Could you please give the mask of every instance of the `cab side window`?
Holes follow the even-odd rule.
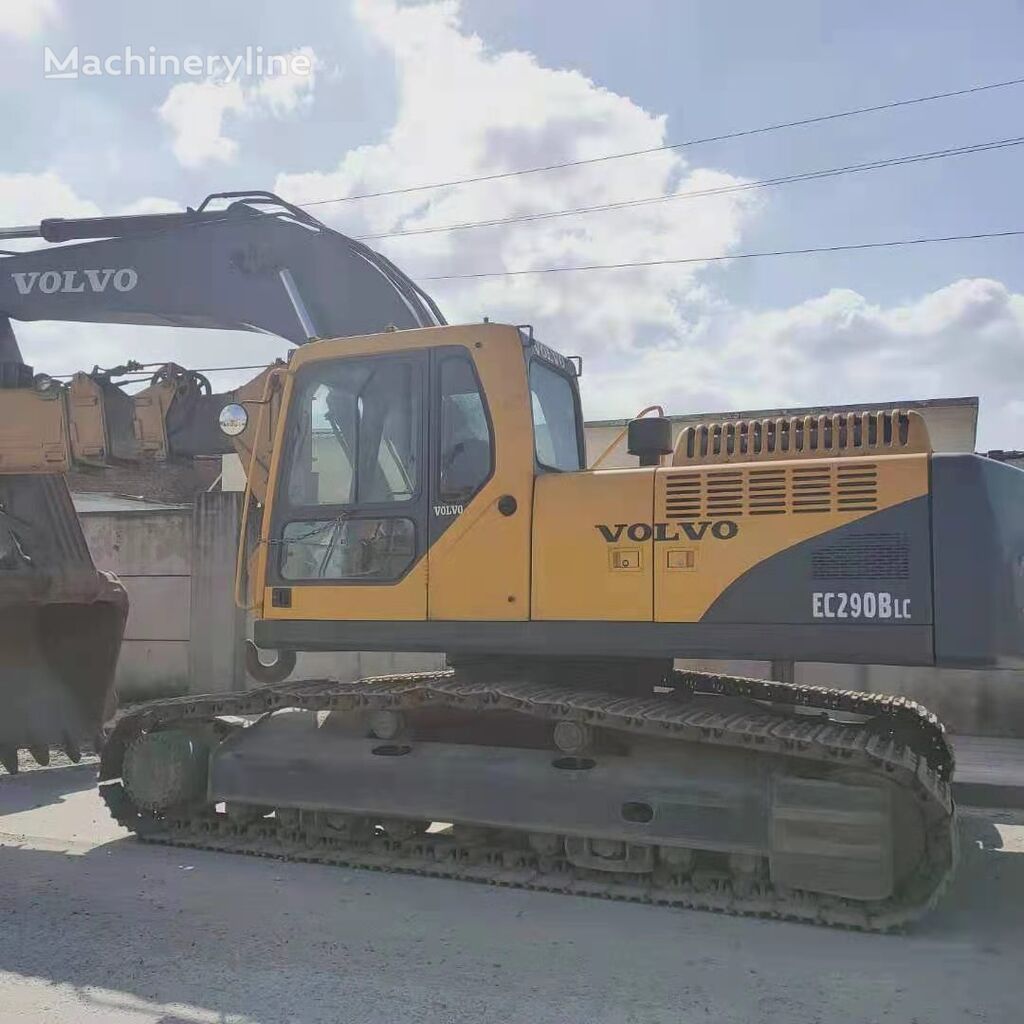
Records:
[[[490,476],[493,469],[493,451],[492,438],[483,397],[469,357],[454,354],[443,359],[440,366],[440,422],[439,497],[442,502],[466,503]]]
[[[576,407],[572,385],[567,378],[535,358],[530,364],[529,377],[537,462],[543,467],[560,471],[576,471],[582,469],[581,446],[577,428]]]

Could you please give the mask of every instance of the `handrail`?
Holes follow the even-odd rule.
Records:
[[[285,367],[276,367],[271,369],[265,382],[263,396],[259,403],[260,409],[246,473],[246,485],[243,494],[243,505],[236,556],[234,599],[236,607],[244,611],[253,611],[257,605],[248,603],[247,597],[242,594],[242,582],[243,568],[247,568],[246,561],[246,544],[248,532],[248,520],[252,497],[252,479],[257,459],[258,440],[261,436],[266,410],[271,400],[271,390],[280,376],[287,371]],[[256,551],[263,542],[261,538],[257,543]],[[268,488],[270,483],[268,474]]]

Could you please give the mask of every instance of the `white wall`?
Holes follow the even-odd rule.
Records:
[[[118,692],[129,698],[187,692],[189,680],[190,594],[192,559],[192,507],[157,506],[149,510],[141,502],[136,510],[115,509],[79,513],[86,539],[97,567],[118,574],[129,596],[130,609],[116,677]]]

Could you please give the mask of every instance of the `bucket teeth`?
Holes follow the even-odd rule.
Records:
[[[40,766],[45,767],[49,765],[50,759],[50,748],[46,745],[35,743],[31,743],[28,748],[31,755]]]
[[[0,747],[0,764],[11,774],[17,774],[18,770],[18,760],[17,749],[13,747]]]
[[[81,759],[81,751],[78,745],[69,734],[65,734],[61,747],[66,756],[74,763],[79,763]]]

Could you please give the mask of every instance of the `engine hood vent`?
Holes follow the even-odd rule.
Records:
[[[891,454],[927,453],[931,451],[927,425],[918,412],[894,409],[810,416],[797,416],[755,420],[706,422],[685,427],[680,433],[673,454],[673,466],[686,466],[742,462],[863,456],[868,458]]]

